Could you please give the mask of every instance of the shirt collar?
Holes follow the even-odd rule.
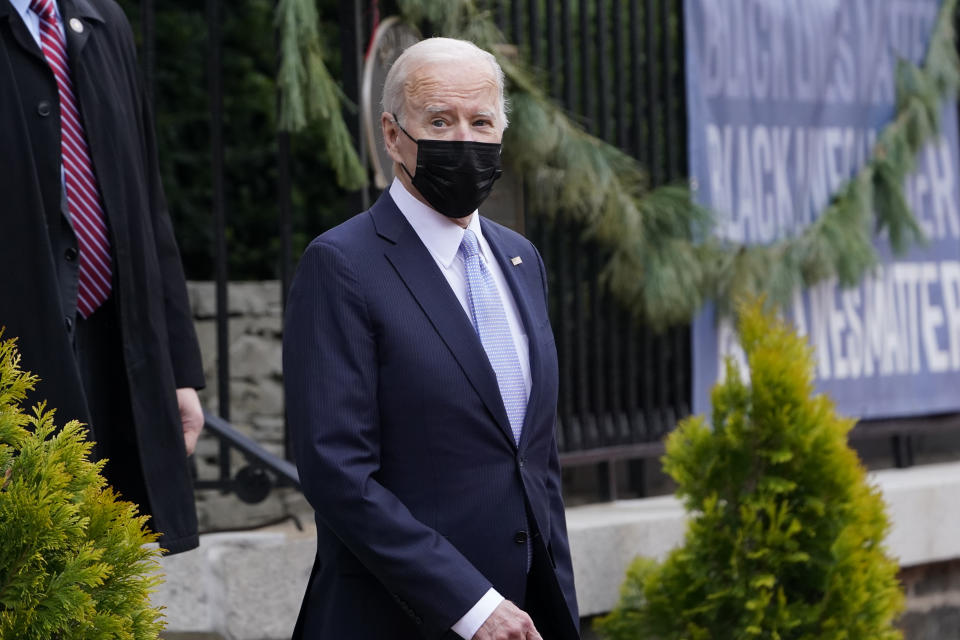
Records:
[[[104,23],[105,21],[101,13],[86,0],[76,0],[73,4],[76,15],[86,18],[91,18]],[[9,0],[13,8],[20,14],[21,18],[26,19],[27,13],[30,9],[31,0]],[[62,15],[57,1],[53,3],[55,14],[58,18],[62,20]],[[70,10],[68,8],[68,16]]]
[[[19,13],[21,17],[25,17],[30,5],[31,0],[9,0],[15,10]],[[58,13],[60,11],[56,7],[56,3],[53,3]]]
[[[389,194],[428,250],[441,265],[448,269],[456,256],[464,234],[464,228],[460,226],[452,219],[438,212],[416,198],[409,192],[398,178],[394,178]],[[481,229],[478,211],[473,211],[468,228],[476,234],[482,253],[486,251]]]

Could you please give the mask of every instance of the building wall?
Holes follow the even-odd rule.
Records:
[[[960,558],[923,565],[904,568],[900,574],[907,596],[907,608],[900,622],[906,640],[935,640],[960,638]],[[960,532],[953,532],[959,537]]]

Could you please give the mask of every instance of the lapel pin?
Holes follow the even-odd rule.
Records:
[[[517,256],[510,259],[513,266],[517,266],[521,264],[522,264],[522,260],[520,256]]]
[[[70,28],[75,32],[79,34],[83,32],[84,27],[82,22],[77,18],[72,18],[69,22]]]

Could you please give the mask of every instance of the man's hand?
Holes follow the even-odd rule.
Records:
[[[187,455],[192,455],[195,449],[197,441],[204,424],[204,419],[198,395],[194,388],[180,388],[176,390],[177,398],[182,425]]]
[[[530,617],[509,600],[504,600],[491,614],[473,637],[473,640],[543,640],[537,631]]]

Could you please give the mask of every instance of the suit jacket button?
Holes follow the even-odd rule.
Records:
[[[37,108],[37,112],[40,116],[45,117],[51,114],[51,102],[43,100],[38,103]]]
[[[69,317],[65,317],[65,328],[66,328],[68,332],[72,330],[73,324],[73,320],[72,318],[68,316]]]
[[[514,538],[514,542],[518,544],[525,544],[528,539],[528,535],[526,531],[520,530],[515,533]]]
[[[64,257],[68,262],[73,262],[77,259],[78,255],[78,251],[75,247],[70,247],[65,250]]]

